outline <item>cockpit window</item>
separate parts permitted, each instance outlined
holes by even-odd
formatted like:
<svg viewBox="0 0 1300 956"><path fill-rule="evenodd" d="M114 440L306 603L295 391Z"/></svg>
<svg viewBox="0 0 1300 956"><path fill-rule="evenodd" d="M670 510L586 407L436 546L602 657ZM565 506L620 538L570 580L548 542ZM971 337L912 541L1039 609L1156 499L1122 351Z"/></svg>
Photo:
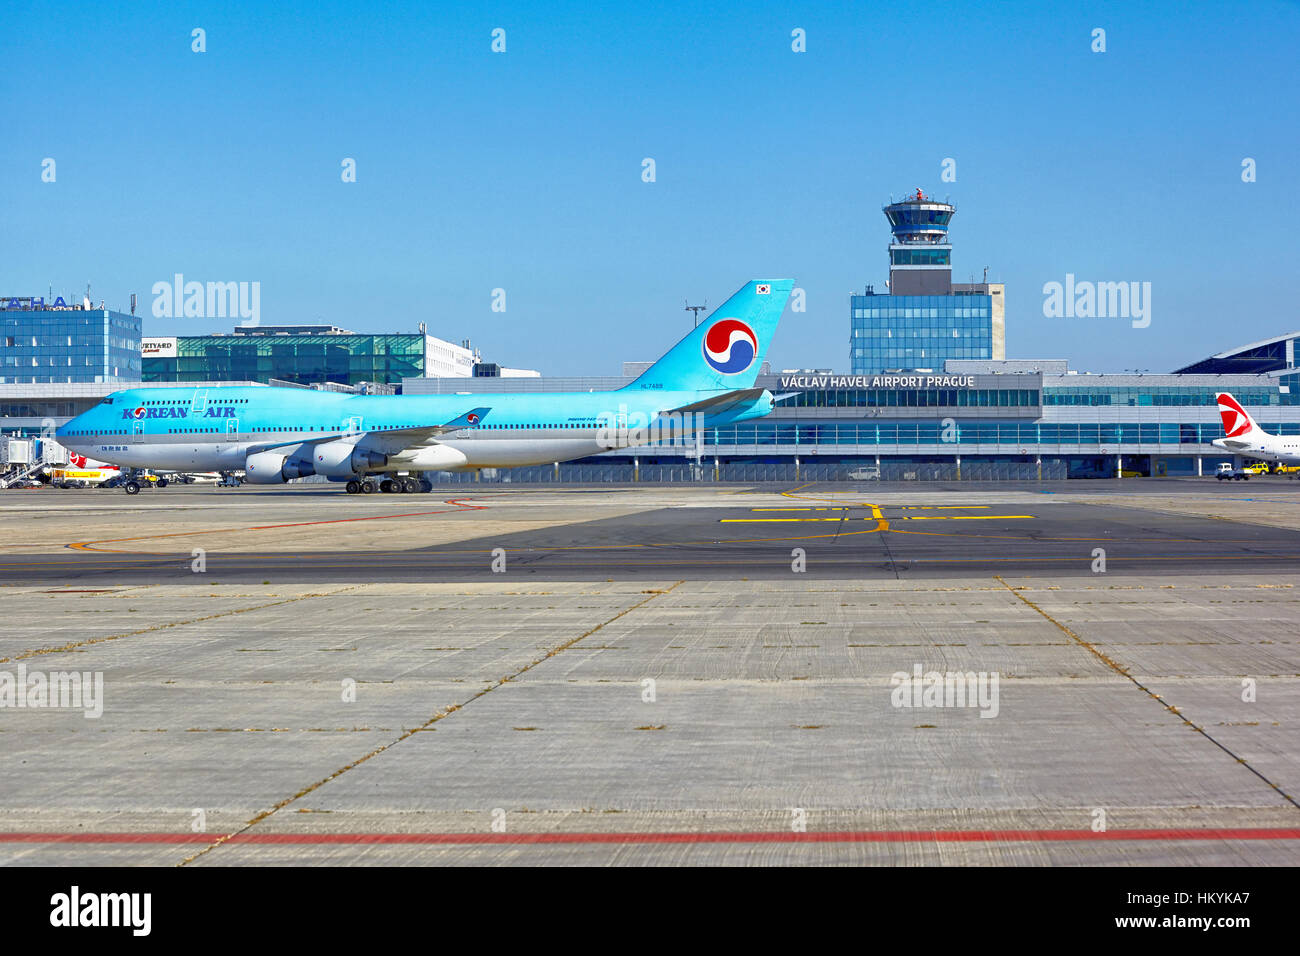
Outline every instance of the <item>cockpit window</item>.
<svg viewBox="0 0 1300 956"><path fill-rule="evenodd" d="M100 404L107 405L113 405L113 398L109 397L103 400Z"/></svg>

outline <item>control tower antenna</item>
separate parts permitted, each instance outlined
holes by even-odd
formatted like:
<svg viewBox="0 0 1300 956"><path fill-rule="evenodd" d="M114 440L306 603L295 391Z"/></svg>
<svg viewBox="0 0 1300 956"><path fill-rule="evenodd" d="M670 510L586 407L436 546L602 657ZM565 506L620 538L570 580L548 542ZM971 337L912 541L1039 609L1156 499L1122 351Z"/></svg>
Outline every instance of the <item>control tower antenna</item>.
<svg viewBox="0 0 1300 956"><path fill-rule="evenodd" d="M698 327L698 316L700 312L707 309L707 300L705 300L705 304L693 306L689 304L686 305L684 310L693 312L694 323L694 327ZM688 304L688 300L685 300Z"/></svg>

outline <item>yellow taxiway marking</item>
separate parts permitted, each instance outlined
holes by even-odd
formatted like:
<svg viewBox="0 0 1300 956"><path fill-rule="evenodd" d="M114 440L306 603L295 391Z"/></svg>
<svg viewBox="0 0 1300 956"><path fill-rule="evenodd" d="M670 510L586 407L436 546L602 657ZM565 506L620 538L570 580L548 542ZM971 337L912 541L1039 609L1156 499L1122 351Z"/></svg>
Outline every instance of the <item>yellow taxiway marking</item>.
<svg viewBox="0 0 1300 956"><path fill-rule="evenodd" d="M982 520L1005 519L1030 519L1036 517L1031 515L962 515L958 516L905 516L898 520Z"/></svg>
<svg viewBox="0 0 1300 956"><path fill-rule="evenodd" d="M903 510L984 510L991 506L985 505L964 505L960 506L892 506L899 507ZM892 507L887 505L884 507Z"/></svg>
<svg viewBox="0 0 1300 956"><path fill-rule="evenodd" d="M765 523L788 522L818 522L856 520L883 520L880 515L876 514L869 518L856 519L844 517L793 517L771 518L743 518L719 519L719 523ZM895 520L984 520L1007 519L1031 519L1035 517L1031 515L963 515L959 516L905 516Z"/></svg>
<svg viewBox="0 0 1300 956"><path fill-rule="evenodd" d="M819 511L845 511L850 509L846 507L786 507L782 508L776 507L770 507L768 508L751 508L750 510L754 512Z"/></svg>
<svg viewBox="0 0 1300 956"><path fill-rule="evenodd" d="M852 520L841 517L789 517L787 518L745 518L719 519L719 523L765 523L788 522L818 522ZM864 518L860 520L868 520Z"/></svg>

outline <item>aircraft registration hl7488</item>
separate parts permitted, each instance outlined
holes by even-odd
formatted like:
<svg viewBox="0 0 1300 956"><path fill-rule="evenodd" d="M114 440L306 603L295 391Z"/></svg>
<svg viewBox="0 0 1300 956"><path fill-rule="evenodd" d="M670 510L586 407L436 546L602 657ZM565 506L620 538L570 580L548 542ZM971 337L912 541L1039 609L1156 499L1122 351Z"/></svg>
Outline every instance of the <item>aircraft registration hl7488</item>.
<svg viewBox="0 0 1300 956"><path fill-rule="evenodd" d="M577 459L615 448L644 443L647 436L678 438L703 429L768 415L777 398L753 385L793 286L792 280L750 281L626 388L607 392L400 396L367 396L288 388L250 387L176 387L135 389L114 393L58 430L57 440L76 452L125 467L185 471L244 471L247 481L272 485L312 474L347 483L349 492L374 490L373 476L408 475L389 484L396 491L428 490L431 485L412 476L417 473L542 464Z"/></svg>

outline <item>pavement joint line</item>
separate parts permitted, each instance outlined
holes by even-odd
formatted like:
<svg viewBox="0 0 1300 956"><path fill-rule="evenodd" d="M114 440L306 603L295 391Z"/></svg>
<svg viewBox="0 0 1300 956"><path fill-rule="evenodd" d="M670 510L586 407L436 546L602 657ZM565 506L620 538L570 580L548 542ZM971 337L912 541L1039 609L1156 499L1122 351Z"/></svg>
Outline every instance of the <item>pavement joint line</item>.
<svg viewBox="0 0 1300 956"><path fill-rule="evenodd" d="M1022 602L1056 627L1118 674L1124 677L1180 720L1183 724L1197 732L1265 783L1289 803L1300 810L1300 803L1283 789L1199 725L1187 718L1180 710L1139 681L1128 669L1049 614L1015 588L1010 585L999 575L994 575L996 580Z"/></svg>
<svg viewBox="0 0 1300 956"><path fill-rule="evenodd" d="M314 833L280 832L245 833L230 838L230 845L380 845L577 844L738 843L920 843L1102 841L1167 841L1300 840L1300 828L1263 827L1259 828L1174 828L1108 829L1103 831L1032 829L799 831L617 831L484 833L480 832L337 832ZM180 845L202 841L204 835L179 832L30 832L0 832L0 844L145 844Z"/></svg>
<svg viewBox="0 0 1300 956"><path fill-rule="evenodd" d="M353 585L328 592L314 592L268 603L234 609L190 619L160 624L127 632L71 642L59 646L24 650L11 657L0 657L0 663L7 663L49 654L67 653L78 649L129 637L205 622L230 616L294 603L311 598L330 596L352 590L360 585Z"/></svg>
<svg viewBox="0 0 1300 956"><path fill-rule="evenodd" d="M222 836L205 847L181 860L176 866L182 867L217 848L237 838L279 811L370 759L421 732L453 713L457 712L499 687L514 680L550 658L554 657L628 614L643 607L660 596L670 592L685 582L678 580L666 588L653 589L643 600L631 605L581 634L551 649L541 656L474 693L463 702L440 710L419 726L407 730L389 743L383 744L255 816L236 830Z"/></svg>

